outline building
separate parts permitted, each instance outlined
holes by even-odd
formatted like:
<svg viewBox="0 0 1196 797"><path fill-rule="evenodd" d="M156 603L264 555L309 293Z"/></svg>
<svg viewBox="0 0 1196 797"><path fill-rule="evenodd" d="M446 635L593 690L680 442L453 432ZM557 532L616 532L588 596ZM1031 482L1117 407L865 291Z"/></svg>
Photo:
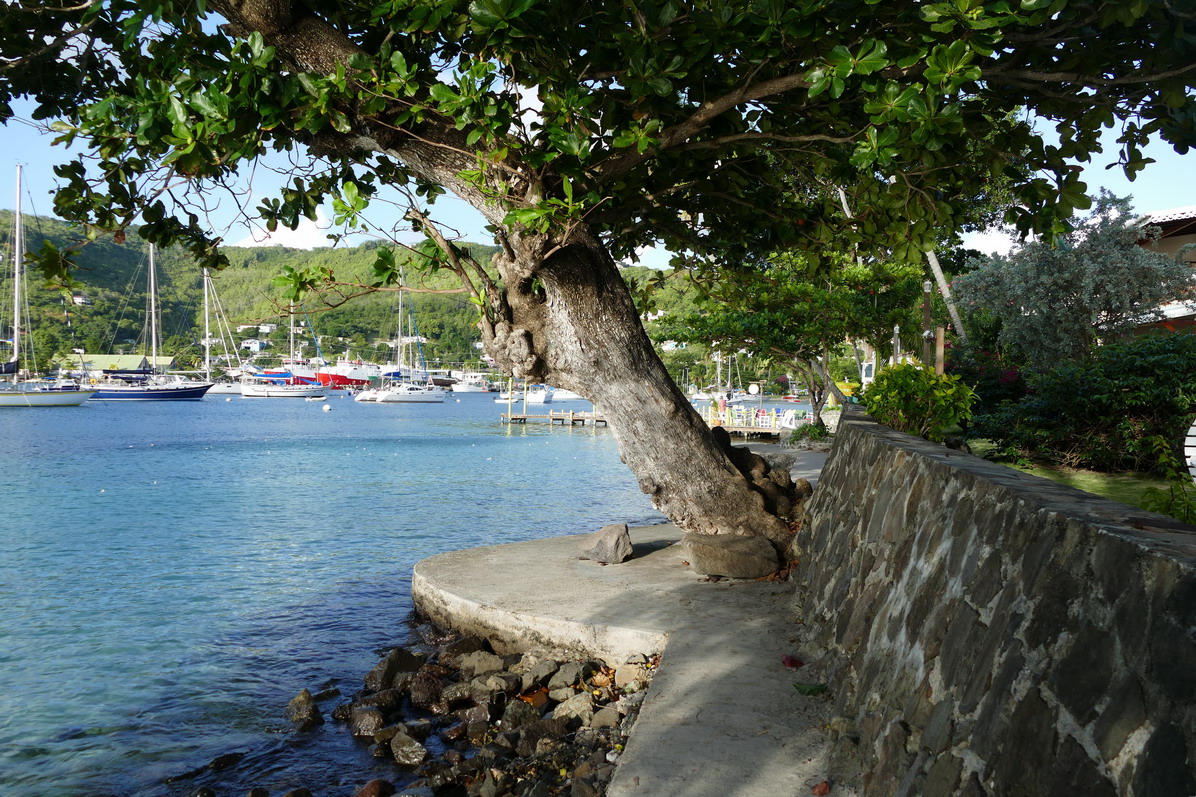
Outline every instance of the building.
<svg viewBox="0 0 1196 797"><path fill-rule="evenodd" d="M1148 247L1153 251L1173 257L1180 257L1196 271L1196 205L1170 210L1150 213L1143 216L1143 222L1160 228L1160 236ZM1196 332L1196 299L1171 302L1161 308L1164 317L1159 321L1138 326L1138 332L1165 331L1181 331Z"/></svg>

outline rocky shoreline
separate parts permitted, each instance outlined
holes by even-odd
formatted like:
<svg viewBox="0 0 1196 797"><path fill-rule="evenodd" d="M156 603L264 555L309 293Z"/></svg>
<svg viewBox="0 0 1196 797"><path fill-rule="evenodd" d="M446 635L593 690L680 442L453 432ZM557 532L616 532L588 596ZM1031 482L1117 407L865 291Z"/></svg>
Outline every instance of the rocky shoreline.
<svg viewBox="0 0 1196 797"><path fill-rule="evenodd" d="M305 688L289 703L285 714L300 734L330 721L338 724L377 757L394 760L398 766L393 780L373 780L358 787L352 797L548 797L555 795L586 797L603 795L635 719L657 662L644 656L613 664L597 660L562 661L533 653L497 655L486 640L456 634L422 621L413 628L423 643L383 651L380 662L364 677L364 685L347 700L338 688L312 693ZM300 788L281 793L276 797L331 797ZM192 797L219 797L217 792L206 786L192 793ZM268 791L254 787L248 797L272 797Z"/></svg>

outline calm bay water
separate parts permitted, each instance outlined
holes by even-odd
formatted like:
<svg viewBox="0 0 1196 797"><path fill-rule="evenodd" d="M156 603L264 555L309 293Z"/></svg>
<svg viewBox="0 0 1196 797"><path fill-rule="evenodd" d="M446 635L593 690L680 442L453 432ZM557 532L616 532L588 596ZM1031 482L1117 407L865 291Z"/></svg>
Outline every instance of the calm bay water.
<svg viewBox="0 0 1196 797"><path fill-rule="evenodd" d="M286 703L297 691L336 682L348 696L383 648L408 641L411 567L417 560L442 551L593 530L608 522L662 522L620 459L607 429L503 426L491 395L465 394L442 405L362 405L345 398L331 398L327 413L318 402L211 397L197 402L7 410L0 417L0 795L182 795L208 784L222 794L242 794L257 785L278 793L304 784L323 797L346 794L371 777L397 775L331 722L311 734L294 734L282 716ZM245 754L235 766L166 782L229 752Z"/></svg>

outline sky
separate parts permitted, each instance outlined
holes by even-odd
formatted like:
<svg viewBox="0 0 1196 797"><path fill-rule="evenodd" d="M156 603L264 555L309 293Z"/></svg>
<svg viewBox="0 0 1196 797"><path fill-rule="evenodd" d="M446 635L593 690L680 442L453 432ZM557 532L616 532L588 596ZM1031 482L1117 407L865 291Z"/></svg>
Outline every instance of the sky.
<svg viewBox="0 0 1196 797"><path fill-rule="evenodd" d="M1141 213L1196 206L1196 150L1181 156L1164 143L1153 143L1146 150L1146 156L1155 160L1130 183L1119 168L1105 169L1116 157L1115 134L1110 131L1105 137L1106 153L1095 157L1091 164L1083 164L1083 175L1092 196L1102 187L1121 197L1132 197L1134 209ZM62 147L51 146L52 138L19 119L23 107L15 105L18 117L0 128L0 208L12 208L15 204L15 174L17 165L23 166L22 208L25 213L53 216L52 190L57 182L51 167L69 159ZM243 226L233 226L223 233L226 243L245 246L277 244L298 248L328 245L326 237L333 213L328 206L321 208L319 223L306 223L295 231L282 230L268 237L263 230L253 231ZM436 217L460 232L466 240L489 243L490 239L480 215L466 204L453 198L443 198L432 208ZM987 252L1006 252L1012 244L1010 238L998 231L967 236L965 245ZM662 251L643 252L641 264L662 267L667 263L668 255ZM253 188L269 196L269 180L260 180ZM231 201L224 203L223 213L230 218Z"/></svg>

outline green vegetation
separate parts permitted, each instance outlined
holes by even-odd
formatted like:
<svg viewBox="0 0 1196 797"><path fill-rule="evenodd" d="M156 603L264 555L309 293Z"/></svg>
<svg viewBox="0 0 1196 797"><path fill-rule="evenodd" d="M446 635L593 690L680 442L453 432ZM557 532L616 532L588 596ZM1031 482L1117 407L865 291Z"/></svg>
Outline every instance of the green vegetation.
<svg viewBox="0 0 1196 797"><path fill-rule="evenodd" d="M1152 499L1152 491L1168 490L1168 480L1155 475L1129 472L1109 473L1032 463L1024 460L1019 461L1003 456L999 447L989 440L975 439L969 443L974 454L1010 467L1116 501L1152 511L1172 514L1158 508L1157 502Z"/></svg>
<svg viewBox="0 0 1196 797"><path fill-rule="evenodd" d="M920 436L936 442L942 442L947 431L968 420L975 393L956 376L935 373L931 368L907 363L892 366L882 369L864 393L862 399L867 412L876 420L897 430Z"/></svg>
<svg viewBox="0 0 1196 797"><path fill-rule="evenodd" d="M1087 360L1066 362L1045 372L1028 374L1026 396L1006 401L975 417L973 431L978 436L989 438L1010 456L1055 464L1067 468L1084 468L1111 472L1127 470L1166 473L1169 458L1175 456L1196 411L1196 334L1158 334L1098 347Z"/></svg>
<svg viewBox="0 0 1196 797"><path fill-rule="evenodd" d="M371 242L361 246L297 250L280 247L225 248L230 266L212 275L216 290L231 326L276 322L280 327L269 336L275 361L286 350L288 305L274 279L287 269L334 268L342 285L340 296L330 293L295 308L300 321L308 321L321 340L322 353L330 361L343 354L356 358L387 362L394 354L384 341L395 339L398 329L397 292L375 292L337 305L368 279L379 244ZM105 239L80 249L81 266L69 288L31 279L29 299L37 369L45 371L56 357L80 348L95 353L141 352L147 284L148 244L131 235L121 245ZM410 267L416 321L430 365L477 361L478 313L451 274L426 274ZM202 356L203 304L201 269L185 251L174 247L156 253L164 351L191 366ZM61 250L77 237L69 226L52 218L25 217L27 246L40 249L46 241ZM0 245L9 250L12 222L12 211L0 211ZM494 249L474 247L478 259L487 263ZM416 256L399 249L398 262L409 264ZM246 329L239 338L266 338L255 329ZM8 280L0 280L0 292L7 298L11 290ZM305 354L315 355L309 341ZM75 305L73 295L87 303Z"/></svg>

